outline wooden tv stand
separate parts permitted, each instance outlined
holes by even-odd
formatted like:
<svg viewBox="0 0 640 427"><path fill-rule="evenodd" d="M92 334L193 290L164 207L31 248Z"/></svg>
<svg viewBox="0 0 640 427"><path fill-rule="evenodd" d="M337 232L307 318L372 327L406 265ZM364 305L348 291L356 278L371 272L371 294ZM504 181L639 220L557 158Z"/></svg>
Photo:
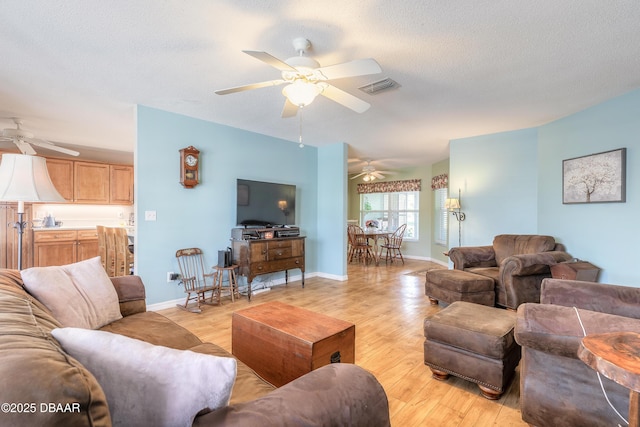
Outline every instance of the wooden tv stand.
<svg viewBox="0 0 640 427"><path fill-rule="evenodd" d="M281 271L285 271L285 282L288 283L288 270L295 269L300 269L302 276L302 287L304 287L305 259L305 236L295 237L277 237L262 239L232 239L232 245L233 263L239 265L239 274L247 278L248 288L248 299L251 300L252 290L252 281L256 276ZM277 229L267 229L275 231Z"/></svg>

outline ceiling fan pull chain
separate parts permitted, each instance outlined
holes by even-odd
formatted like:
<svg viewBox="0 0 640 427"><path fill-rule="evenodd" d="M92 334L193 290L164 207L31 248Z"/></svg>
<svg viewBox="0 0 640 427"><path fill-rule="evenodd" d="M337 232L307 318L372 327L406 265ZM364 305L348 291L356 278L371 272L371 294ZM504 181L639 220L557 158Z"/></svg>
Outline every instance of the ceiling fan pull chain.
<svg viewBox="0 0 640 427"><path fill-rule="evenodd" d="M303 106L300 106L299 111L299 147L302 148L304 147L303 141L302 130L302 124Z"/></svg>

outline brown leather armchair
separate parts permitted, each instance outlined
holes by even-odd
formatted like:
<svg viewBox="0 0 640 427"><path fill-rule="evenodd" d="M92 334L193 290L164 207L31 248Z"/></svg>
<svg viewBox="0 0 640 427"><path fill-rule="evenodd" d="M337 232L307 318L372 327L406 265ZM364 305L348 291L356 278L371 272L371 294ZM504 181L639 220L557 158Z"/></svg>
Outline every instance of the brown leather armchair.
<svg viewBox="0 0 640 427"><path fill-rule="evenodd" d="M527 303L518 307L515 331L515 339L522 349L522 357L520 365L520 401L523 420L532 425L561 427L566 426L611 426L624 424L605 399L596 372L580 360L577 355L581 340L584 335L580 321L588 334L622 331L640 332L640 288L558 279L545 279L542 283L540 304ZM626 417L629 409L629 390L600 375L609 399L620 414Z"/></svg>
<svg viewBox="0 0 640 427"><path fill-rule="evenodd" d="M540 284L544 278L551 277L550 266L571 259L571 255L565 251L564 245L556 243L554 237L541 235L504 235L495 236L492 246L460 247L455 247L449 250L449 256L454 264L454 269L466 271L492 278L495 284L496 298L496 305L516 310L520 304L527 302L539 302L540 294Z"/></svg>

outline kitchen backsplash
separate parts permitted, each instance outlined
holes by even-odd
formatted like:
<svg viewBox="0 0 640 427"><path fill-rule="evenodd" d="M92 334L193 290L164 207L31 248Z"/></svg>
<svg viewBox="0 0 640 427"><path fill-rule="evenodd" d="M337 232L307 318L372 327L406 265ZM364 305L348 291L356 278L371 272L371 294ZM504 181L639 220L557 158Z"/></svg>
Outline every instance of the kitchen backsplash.
<svg viewBox="0 0 640 427"><path fill-rule="evenodd" d="M42 219L50 214L65 227L89 227L98 225L111 226L126 226L130 225L130 219L133 218L134 208L130 205L99 205L43 204L33 204L33 220L34 224L40 224Z"/></svg>

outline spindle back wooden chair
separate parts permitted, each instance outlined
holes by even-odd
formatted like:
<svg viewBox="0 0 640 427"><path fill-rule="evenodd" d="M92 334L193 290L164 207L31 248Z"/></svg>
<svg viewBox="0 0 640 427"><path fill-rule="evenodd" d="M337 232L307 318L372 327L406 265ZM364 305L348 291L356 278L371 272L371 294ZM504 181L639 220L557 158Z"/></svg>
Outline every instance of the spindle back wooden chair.
<svg viewBox="0 0 640 427"><path fill-rule="evenodd" d="M205 273L203 251L199 248L187 248L176 251L176 256L180 271L181 277L180 279L184 287L184 290L187 295L184 305L177 304L177 306L190 312L200 313L202 304L220 304L220 290L214 280L215 276L215 272ZM195 304L189 305L190 301L194 301ZM207 292L211 295L207 299Z"/></svg>

